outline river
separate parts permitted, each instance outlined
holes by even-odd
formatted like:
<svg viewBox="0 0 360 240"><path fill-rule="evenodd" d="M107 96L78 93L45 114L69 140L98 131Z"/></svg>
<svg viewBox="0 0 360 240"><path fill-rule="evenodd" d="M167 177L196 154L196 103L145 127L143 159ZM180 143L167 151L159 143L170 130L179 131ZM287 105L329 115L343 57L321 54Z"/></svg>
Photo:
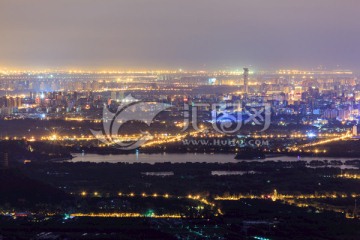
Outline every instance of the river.
<svg viewBox="0 0 360 240"><path fill-rule="evenodd" d="M216 163L235 163L243 160L234 160L234 154L216 154L186 153L182 154L176 153L152 154L138 153L140 154L114 155L82 154L75 153L71 155L75 157L70 161L75 162L93 162L100 163L98 162L119 163L150 163L150 164L166 162L177 163L195 162ZM356 158L341 158L319 157L303 157L299 159L297 157L285 156L281 156L277 157L269 158L262 160L258 160L262 162L269 161L304 161L309 162L315 160L319 160L321 161L326 160L330 161L334 160L344 162L348 160L353 160ZM248 160L251 161L256 161L254 160Z"/></svg>

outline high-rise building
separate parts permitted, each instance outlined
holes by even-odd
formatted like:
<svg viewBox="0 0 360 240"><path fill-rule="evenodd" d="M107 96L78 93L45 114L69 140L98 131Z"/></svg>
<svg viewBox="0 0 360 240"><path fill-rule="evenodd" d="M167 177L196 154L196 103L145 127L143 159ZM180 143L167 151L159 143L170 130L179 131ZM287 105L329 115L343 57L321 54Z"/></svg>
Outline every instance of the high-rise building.
<svg viewBox="0 0 360 240"><path fill-rule="evenodd" d="M300 101L302 97L303 90L302 86L295 86L295 87L292 100L296 101Z"/></svg>
<svg viewBox="0 0 360 240"><path fill-rule="evenodd" d="M116 101L117 99L117 94L114 90L112 93L111 91L111 100L112 100Z"/></svg>
<svg viewBox="0 0 360 240"><path fill-rule="evenodd" d="M358 132L357 125L354 125L353 128L353 136L357 136L358 134Z"/></svg>
<svg viewBox="0 0 360 240"><path fill-rule="evenodd" d="M247 94L248 94L248 85L249 73L249 69L247 68L243 68L244 72L243 74L244 86L244 93Z"/></svg>
<svg viewBox="0 0 360 240"><path fill-rule="evenodd" d="M117 97L118 101L120 101L120 102L125 98L125 94L124 91L119 91Z"/></svg>

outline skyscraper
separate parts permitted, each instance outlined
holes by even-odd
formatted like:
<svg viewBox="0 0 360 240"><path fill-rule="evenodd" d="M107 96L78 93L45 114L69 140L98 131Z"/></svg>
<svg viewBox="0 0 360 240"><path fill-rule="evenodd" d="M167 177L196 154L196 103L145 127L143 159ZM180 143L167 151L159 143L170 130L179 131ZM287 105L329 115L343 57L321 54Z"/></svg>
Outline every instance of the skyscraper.
<svg viewBox="0 0 360 240"><path fill-rule="evenodd" d="M244 72L243 74L244 84L244 92L246 96L248 93L248 83L249 73L249 69L247 68L243 68Z"/></svg>
<svg viewBox="0 0 360 240"><path fill-rule="evenodd" d="M353 136L357 136L358 134L358 132L357 125L354 125L353 128Z"/></svg>

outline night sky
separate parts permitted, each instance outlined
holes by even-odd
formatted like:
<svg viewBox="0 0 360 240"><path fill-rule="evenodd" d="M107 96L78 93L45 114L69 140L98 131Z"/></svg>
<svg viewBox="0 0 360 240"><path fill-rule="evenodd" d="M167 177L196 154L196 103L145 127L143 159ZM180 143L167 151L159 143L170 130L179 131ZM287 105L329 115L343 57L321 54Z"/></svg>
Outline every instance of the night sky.
<svg viewBox="0 0 360 240"><path fill-rule="evenodd" d="M314 68L321 64L331 69L337 68L360 69L360 0L354 0L184 0L15 0L0 0L0 67L35 68L70 68L74 67L89 69L144 69L179 68L195 70L232 69L252 66L256 69L300 68Z"/></svg>

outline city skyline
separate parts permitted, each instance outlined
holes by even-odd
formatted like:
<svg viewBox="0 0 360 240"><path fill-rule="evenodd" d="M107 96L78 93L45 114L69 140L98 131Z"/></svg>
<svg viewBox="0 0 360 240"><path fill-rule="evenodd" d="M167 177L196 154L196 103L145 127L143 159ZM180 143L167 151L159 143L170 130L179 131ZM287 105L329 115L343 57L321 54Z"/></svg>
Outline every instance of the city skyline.
<svg viewBox="0 0 360 240"><path fill-rule="evenodd" d="M360 55L359 0L306 0L300 1L278 0L58 0L0 0L0 239L220 239L266 240L275 239L359 239L360 233L360 98Z"/></svg>

